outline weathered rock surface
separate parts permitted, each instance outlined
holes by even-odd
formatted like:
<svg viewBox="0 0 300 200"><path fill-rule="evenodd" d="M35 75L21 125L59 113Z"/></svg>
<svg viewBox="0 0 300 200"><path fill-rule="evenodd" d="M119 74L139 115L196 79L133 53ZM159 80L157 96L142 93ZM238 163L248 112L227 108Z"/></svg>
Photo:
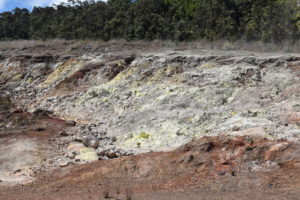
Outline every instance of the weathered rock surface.
<svg viewBox="0 0 300 200"><path fill-rule="evenodd" d="M147 53L141 52L133 56L127 56L111 53L91 54L62 61L52 57L40 59L39 57L21 56L7 58L0 63L0 76L2 94L9 93L12 101L20 107L30 111L44 110L50 112L59 117L67 120L66 125L75 126L74 131L77 135L75 141L81 141L85 137L93 137L100 141L100 145L114 145L117 149L132 150L136 153L163 150L173 149L196 138L208 135L230 134L235 135L258 135L263 137L299 141L300 135L299 123L300 115L300 77L299 73L300 61L300 56L289 54L279 55L273 54L259 54L244 52L197 51L176 51L166 50L165 52ZM97 142L93 142L94 149L98 146Z"/></svg>
<svg viewBox="0 0 300 200"><path fill-rule="evenodd" d="M18 185L9 191L1 187L29 183L37 179L30 187L19 188L23 199L45 199L39 194L34 197L36 189L52 199L85 199L91 197L76 195L80 194L89 194L96 199L102 198L99 192L107 193L105 184L128 185L138 192L136 199L146 199L142 192L147 191L150 197L163 195L156 192L160 189L167 194L166 199L174 195L169 189L176 189L183 187L192 192L176 193L179 197L191 195L191 199L196 199L194 195L199 193L204 194L204 199L220 199L221 194L213 192L211 188L231 195L233 190L242 189L239 194L246 198L245 193L253 190L253 186L268 188L284 199L297 199L299 195L299 176L290 176L299 170L300 112L300 56L296 54L263 54L248 52L197 50L192 51L163 49L158 52L152 52L128 47L128 51L115 50L111 47L99 52L94 51L87 54L65 55L50 54L36 55L20 51L14 55L6 55L0 62L0 194L18 200ZM191 185L199 187L204 182L201 192L192 190ZM109 186L116 190L117 195L121 194L119 186ZM260 196L258 191L256 199L267 199L265 195ZM271 176L265 179L262 175L267 173ZM121 187L127 196L128 190ZM279 175L283 180L275 181ZM230 177L237 177L233 182ZM123 199L114 195L112 198ZM153 152L135 156L145 152ZM254 178L250 180L247 174ZM277 192L282 188L283 193ZM207 190L212 194L206 195Z"/></svg>

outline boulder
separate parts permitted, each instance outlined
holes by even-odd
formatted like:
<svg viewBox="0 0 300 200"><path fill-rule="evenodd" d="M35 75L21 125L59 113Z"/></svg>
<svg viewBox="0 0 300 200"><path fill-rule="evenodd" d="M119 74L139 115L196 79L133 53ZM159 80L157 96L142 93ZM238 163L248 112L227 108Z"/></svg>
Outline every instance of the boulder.
<svg viewBox="0 0 300 200"><path fill-rule="evenodd" d="M97 155L103 157L101 156L105 156L105 152L107 151L102 148L98 148L97 151Z"/></svg>
<svg viewBox="0 0 300 200"><path fill-rule="evenodd" d="M84 138L82 142L86 147L90 147L97 148L99 145L99 140L96 138L91 137L88 137Z"/></svg>
<svg viewBox="0 0 300 200"><path fill-rule="evenodd" d="M119 156L119 154L117 152L107 151L105 154L106 157L110 159L118 158Z"/></svg>
<svg viewBox="0 0 300 200"><path fill-rule="evenodd" d="M94 139L90 141L90 143L89 147L97 148L99 145L99 140L98 139Z"/></svg>
<svg viewBox="0 0 300 200"><path fill-rule="evenodd" d="M67 153L66 157L70 159L75 159L75 157L77 153L75 152L71 152Z"/></svg>
<svg viewBox="0 0 300 200"><path fill-rule="evenodd" d="M91 143L92 139L91 137L86 137L84 139L83 137L82 143L85 145L83 146L89 147Z"/></svg>

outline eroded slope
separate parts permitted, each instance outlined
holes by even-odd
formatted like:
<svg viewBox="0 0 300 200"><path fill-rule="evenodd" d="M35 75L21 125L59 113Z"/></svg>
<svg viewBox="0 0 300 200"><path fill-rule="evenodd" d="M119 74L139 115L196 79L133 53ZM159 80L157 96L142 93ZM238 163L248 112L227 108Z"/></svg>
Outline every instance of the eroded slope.
<svg viewBox="0 0 300 200"><path fill-rule="evenodd" d="M2 91L10 94L15 103L31 112L37 109L50 111L61 118L76 121L84 125L74 133L78 137L90 136L96 138L104 132L115 141L113 145L120 149L131 150L135 152L143 152L173 149L195 138L207 135L230 134L239 135L247 134L279 139L284 138L299 140L299 116L300 110L299 95L300 77L299 72L300 58L295 55L273 55L267 54L257 55L245 52L232 52L204 51L196 52L167 50L161 53L144 53L123 55L111 53L92 54L69 59L62 59L49 56L31 57L21 56L4 60L1 64Z"/></svg>
<svg viewBox="0 0 300 200"><path fill-rule="evenodd" d="M219 198L213 191L225 190L223 194L228 195L229 189L220 187L228 181L235 190L241 189L239 195L248 196L252 184L257 184L267 188L278 175L284 179L269 191L276 191L283 184L285 189L292 187L291 192L281 192L288 195L295 200L299 190L299 177L294 176L289 183L287 177L299 171L300 111L300 56L295 54L261 54L249 52L240 52L200 50L191 51L163 49L158 52L148 52L132 48L124 53L116 50L91 51L85 55L21 54L14 56L6 56L0 63L0 135L1 149L0 187L22 183L27 184L37 178L37 182L25 187L24 199L42 199L41 194L45 194L51 199L84 199L85 195L77 195L88 186L93 199L107 193L108 184L130 183L131 189L113 185L113 198L118 198L118 194L125 196L133 190L137 199L150 198L154 195L171 197L175 189L182 188L192 192L177 193L178 199L203 193L212 198ZM5 199L23 199L14 192L23 189L16 186L7 190L0 189ZM258 199L264 195L264 191L254 188ZM154 153L131 156L146 152L171 151L166 153ZM231 182L238 173L238 185ZM268 172L272 180L260 176ZM196 188L203 182L199 193ZM205 136L215 137L196 140ZM255 177L248 181L247 175ZM217 177L216 182L208 181ZM94 163L77 166L89 162Z"/></svg>

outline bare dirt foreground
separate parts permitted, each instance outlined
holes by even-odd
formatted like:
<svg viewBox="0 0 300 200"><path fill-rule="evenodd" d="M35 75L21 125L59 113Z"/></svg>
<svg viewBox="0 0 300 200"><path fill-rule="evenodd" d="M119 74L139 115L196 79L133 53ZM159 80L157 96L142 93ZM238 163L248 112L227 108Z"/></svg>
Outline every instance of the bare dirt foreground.
<svg viewBox="0 0 300 200"><path fill-rule="evenodd" d="M272 141L262 138L217 136L219 137L206 137L183 146L174 151L165 153L153 153L124 157L112 160L102 160L83 165L63 167L46 173L40 173L36 175L37 180L33 183L11 187L0 187L0 199L64 199L185 199L283 199L300 199L300 145L284 141Z"/></svg>
<svg viewBox="0 0 300 200"><path fill-rule="evenodd" d="M47 158L55 156L59 151L53 143L51 139L61 130L65 127L65 122L62 120L51 118L46 115L40 114L33 114L25 113L21 110L17 110L6 117L7 120L13 119L19 126L10 130L0 131L0 149L1 153L0 158L0 185L6 185L10 186L22 183L24 184L33 181L32 175L38 172L38 168Z"/></svg>

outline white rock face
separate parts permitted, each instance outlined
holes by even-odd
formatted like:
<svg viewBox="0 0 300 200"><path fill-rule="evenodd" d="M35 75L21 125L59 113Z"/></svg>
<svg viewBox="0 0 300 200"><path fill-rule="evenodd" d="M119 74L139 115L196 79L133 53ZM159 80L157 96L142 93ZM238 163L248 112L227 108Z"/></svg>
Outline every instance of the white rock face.
<svg viewBox="0 0 300 200"><path fill-rule="evenodd" d="M3 61L0 65L0 79L9 76L19 81L12 81L5 84L2 90L11 92L14 99L19 105L32 111L39 109L53 111L55 115L68 120L73 120L80 124L96 125L83 130L78 130L78 134L83 136L92 134L97 135L103 131L107 132L110 139L103 139L107 145L114 145L117 149L132 150L136 152L143 152L165 150L170 150L188 142L195 138L207 135L232 134L237 135L259 135L265 137L278 139L283 138L299 141L300 135L299 121L300 117L300 55L277 55L240 52L200 51L200 53L173 51L157 53L140 53L131 64L125 62L126 58L121 55L104 54L96 56L91 55L62 62L52 63L49 71L41 76L36 75L38 71L43 72L43 64L28 64L21 77L17 62ZM35 69L34 76L29 75Z"/></svg>

